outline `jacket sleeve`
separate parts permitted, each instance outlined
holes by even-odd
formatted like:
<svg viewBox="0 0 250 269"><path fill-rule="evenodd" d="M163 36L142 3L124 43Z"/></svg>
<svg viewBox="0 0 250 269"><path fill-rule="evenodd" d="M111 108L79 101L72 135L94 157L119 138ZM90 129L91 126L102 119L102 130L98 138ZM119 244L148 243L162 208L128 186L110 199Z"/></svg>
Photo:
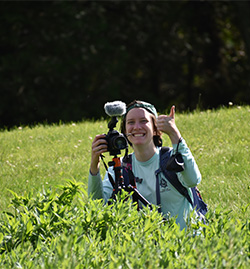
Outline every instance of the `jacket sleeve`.
<svg viewBox="0 0 250 269"><path fill-rule="evenodd" d="M104 199L104 200L106 203L111 196L113 191L113 188L109 180L107 172L106 173L104 178L103 181L99 172L97 175L92 175L89 171L88 184L88 196L92 198L93 199ZM113 168L112 171L109 167L109 171L113 178L114 178Z"/></svg>
<svg viewBox="0 0 250 269"><path fill-rule="evenodd" d="M184 186L189 188L194 187L201 182L201 175L198 167L193 156L184 139L182 139L182 140L179 144L178 150L182 155L184 162L184 167L185 167L184 171L180 172L177 173L178 178L180 181ZM174 144L173 147L174 152L175 152L177 148L177 144Z"/></svg>

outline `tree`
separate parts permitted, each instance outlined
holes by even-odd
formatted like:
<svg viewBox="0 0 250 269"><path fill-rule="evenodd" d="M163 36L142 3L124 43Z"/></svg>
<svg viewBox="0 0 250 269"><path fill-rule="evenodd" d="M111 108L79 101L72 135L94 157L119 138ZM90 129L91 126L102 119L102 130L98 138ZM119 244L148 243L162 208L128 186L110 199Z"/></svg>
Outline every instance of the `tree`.
<svg viewBox="0 0 250 269"><path fill-rule="evenodd" d="M204 109L226 104L230 101L237 103L245 102L250 104L249 85L249 2L209 1L159 1L92 1L76 2L42 1L40 2L0 2L0 9L0 54L0 78L1 84L0 127L20 124L31 124L37 122L77 121L86 118L97 118L104 115L103 106L105 102L115 100L129 102L136 98L154 103L159 111L164 111L174 103L179 110L195 109L200 98Z"/></svg>

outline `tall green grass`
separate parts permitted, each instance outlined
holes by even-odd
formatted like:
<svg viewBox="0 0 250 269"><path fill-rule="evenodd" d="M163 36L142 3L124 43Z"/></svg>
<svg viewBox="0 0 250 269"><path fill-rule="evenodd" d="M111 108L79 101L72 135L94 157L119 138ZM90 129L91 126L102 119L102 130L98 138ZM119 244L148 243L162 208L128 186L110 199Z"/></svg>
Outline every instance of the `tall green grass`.
<svg viewBox="0 0 250 269"><path fill-rule="evenodd" d="M47 187L51 186L55 187L69 179L73 179L83 182L86 188L88 174L92 140L97 133L107 133L107 120L95 121L47 126L40 125L33 128L23 127L16 128L10 131L0 131L0 146L1 150L0 157L1 166L0 171L1 196L0 205L0 210L5 210L10 202L11 195L8 189L21 194L32 189L38 191L43 186ZM199 187L205 199L212 208L219 205L237 212L238 207L249 202L250 174L249 158L250 154L250 110L248 106L212 111L198 112L183 114L176 114L176 122L182 134L189 146L198 164L203 178ZM170 145L169 139L163 135L165 145ZM106 159L111 157L106 153ZM101 170L104 174L104 166Z"/></svg>
<svg viewBox="0 0 250 269"><path fill-rule="evenodd" d="M225 108L211 111L176 114L176 121L198 164L203 178L199 188L205 201L209 205L208 224L205 228L194 222L188 231L180 231L171 218L168 223L163 223L157 211L150 212L146 210L139 213L128 203L118 203L112 207L88 200L86 193L92 139L97 133L107 133L107 121L89 121L78 123L38 126L32 128L22 127L0 132L1 163L0 174L1 194L0 207L1 212L0 227L0 267L7 268L104 268L117 268L121 265L125 268L193 268L246 268L250 260L250 225L249 221L250 211L249 205L250 191L250 106ZM164 145L170 145L169 139L164 135ZM192 236L198 229L200 236ZM11 202L15 209L7 207ZM82 183L81 189L76 182ZM106 154L106 160L112 157ZM102 166L102 173L106 172ZM7 215L2 212L9 211ZM70 178L71 184L67 183ZM72 199L79 192L78 196Z"/></svg>
<svg viewBox="0 0 250 269"><path fill-rule="evenodd" d="M50 186L55 187L69 179L75 179L87 184L86 180L88 173L88 169L91 151L91 142L97 132L106 132L106 124L103 120L98 122L86 122L80 123L62 124L51 126L46 126L40 125L33 128L23 127L18 127L11 131L4 131L0 133L1 161L0 178L1 189L0 194L2 198L0 202L0 210L6 209L10 201L11 195L8 190L12 190L20 194L33 190L38 191L43 186L48 187Z"/></svg>
<svg viewBox="0 0 250 269"><path fill-rule="evenodd" d="M203 180L200 187L205 199L212 208L214 208L219 205L224 208L233 210L236 214L240 213L239 207L247 205L250 201L250 139L249 135L250 131L250 111L249 107L236 107L229 109L222 109L215 111L209 111L185 115L181 115L178 119L182 133L186 139L194 155L202 174Z"/></svg>

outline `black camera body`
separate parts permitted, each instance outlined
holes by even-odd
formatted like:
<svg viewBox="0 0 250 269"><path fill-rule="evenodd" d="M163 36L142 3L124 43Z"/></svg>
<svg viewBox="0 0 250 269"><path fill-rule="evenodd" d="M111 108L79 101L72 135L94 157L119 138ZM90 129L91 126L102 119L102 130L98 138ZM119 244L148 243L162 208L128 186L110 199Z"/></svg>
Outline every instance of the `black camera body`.
<svg viewBox="0 0 250 269"><path fill-rule="evenodd" d="M184 165L184 161L182 156L180 152L178 152L179 145L182 140L182 138L180 138L178 142L177 147L175 154L172 155L169 159L166 167L168 171L180 172L184 171L185 167Z"/></svg>
<svg viewBox="0 0 250 269"><path fill-rule="evenodd" d="M121 150L129 148L128 147L128 145L126 137L122 134L115 130L110 130L106 136L106 138L105 138L108 144L108 150L111 156L112 155L117 155L121 153Z"/></svg>
<svg viewBox="0 0 250 269"><path fill-rule="evenodd" d="M108 125L109 129L109 131L106 135L106 138L105 138L108 144L108 150L110 154L111 155L115 156L121 153L121 150L129 148L128 147L128 143L126 137L122 134L120 133L116 130L113 129L115 128L117 121L118 123L117 117L112 117L112 118Z"/></svg>
<svg viewBox="0 0 250 269"><path fill-rule="evenodd" d="M184 161L182 156L181 153L177 152L177 153L173 155L170 157L168 162L166 166L167 170L175 172L180 172L184 171Z"/></svg>

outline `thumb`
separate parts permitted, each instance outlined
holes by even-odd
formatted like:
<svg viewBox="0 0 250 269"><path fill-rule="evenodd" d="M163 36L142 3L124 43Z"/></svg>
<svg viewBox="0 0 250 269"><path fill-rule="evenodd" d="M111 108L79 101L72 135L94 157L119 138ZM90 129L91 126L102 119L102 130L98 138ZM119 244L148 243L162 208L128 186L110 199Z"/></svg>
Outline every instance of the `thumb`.
<svg viewBox="0 0 250 269"><path fill-rule="evenodd" d="M171 108L170 113L169 117L170 115L170 117L175 118L175 108L174 104Z"/></svg>

